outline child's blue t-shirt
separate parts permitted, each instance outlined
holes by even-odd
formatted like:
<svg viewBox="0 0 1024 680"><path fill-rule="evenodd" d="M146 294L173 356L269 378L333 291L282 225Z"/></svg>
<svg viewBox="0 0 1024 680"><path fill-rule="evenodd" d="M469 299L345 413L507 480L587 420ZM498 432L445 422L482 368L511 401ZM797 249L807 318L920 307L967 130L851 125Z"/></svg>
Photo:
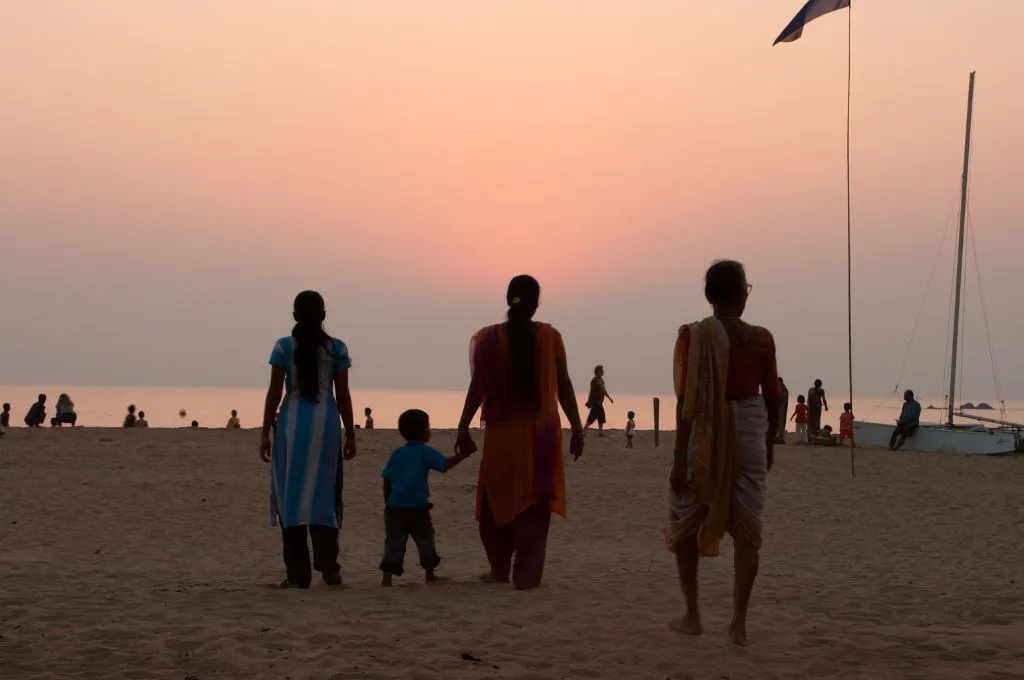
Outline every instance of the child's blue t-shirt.
<svg viewBox="0 0 1024 680"><path fill-rule="evenodd" d="M429 506L429 493L428 476L431 469L443 472L447 469L447 458L440 452L424 443L418 442L410 442L395 450L382 470L381 477L391 483L391 492L386 506L404 508L424 508Z"/></svg>

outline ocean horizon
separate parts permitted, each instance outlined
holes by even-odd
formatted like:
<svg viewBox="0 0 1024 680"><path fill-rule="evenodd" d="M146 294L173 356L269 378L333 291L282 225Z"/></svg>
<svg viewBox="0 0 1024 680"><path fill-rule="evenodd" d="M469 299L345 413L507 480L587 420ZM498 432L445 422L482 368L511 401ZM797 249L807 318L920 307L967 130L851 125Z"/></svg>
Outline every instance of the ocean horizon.
<svg viewBox="0 0 1024 680"><path fill-rule="evenodd" d="M194 419L204 428L220 428L225 426L232 410L237 410L243 428L256 428L261 426L266 389L255 387L180 387L4 385L0 388L0 401L12 404L11 426L23 426L24 415L40 393L47 395L48 419L52 414L58 395L66 391L75 403L79 427L117 427L121 425L128 405L132 404L145 413L151 427L164 428L188 427ZM466 393L454 390L394 390L352 389L353 403L357 424L363 425L363 408L371 407L377 429L395 429L400 412L410 408L418 408L429 412L433 428L446 429L457 427ZM627 411L635 411L638 430L653 430L653 398L660 398L660 430L674 430L675 397L671 394L613 394L614 403L605 403L608 429L624 429ZM899 398L894 394L886 397L857 397L854 410L857 420L889 423L897 418L900 406ZM995 407L992 411L976 411L978 415L1024 422L1024 401L1007 401L1002 412L996 400L977 399L975 403L987 401ZM921 398L923 422L942 422L946 413L941 407L942 399ZM837 427L845 396L833 393L829 409L822 422ZM577 394L581 415L585 419L586 394ZM790 408L795 404L796 392L791 389ZM477 416L473 426L480 424Z"/></svg>

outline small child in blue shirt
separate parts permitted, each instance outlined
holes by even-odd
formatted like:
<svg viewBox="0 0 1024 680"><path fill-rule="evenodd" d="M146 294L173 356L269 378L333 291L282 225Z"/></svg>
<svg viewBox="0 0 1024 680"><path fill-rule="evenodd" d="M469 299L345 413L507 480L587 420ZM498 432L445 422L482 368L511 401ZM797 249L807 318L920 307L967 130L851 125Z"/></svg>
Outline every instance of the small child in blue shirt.
<svg viewBox="0 0 1024 680"><path fill-rule="evenodd" d="M441 561L436 549L435 534L430 514L428 475L430 471L446 472L470 456L462 455L446 457L428 444L430 437L429 416L425 411L413 409L405 411L398 419L398 430L407 443L392 453L382 472L384 497L386 502L385 515L385 551L379 568L383 573L382 586L391 586L393 576L402 576L407 540L411 536L418 549L421 565L425 570L427 583L437 582L434 571Z"/></svg>

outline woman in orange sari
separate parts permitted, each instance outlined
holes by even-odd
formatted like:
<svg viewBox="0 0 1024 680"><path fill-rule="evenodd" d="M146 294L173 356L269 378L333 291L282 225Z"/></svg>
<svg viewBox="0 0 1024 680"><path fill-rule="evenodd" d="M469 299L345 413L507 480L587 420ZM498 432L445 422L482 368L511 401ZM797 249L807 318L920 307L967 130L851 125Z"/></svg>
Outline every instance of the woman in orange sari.
<svg viewBox="0 0 1024 680"><path fill-rule="evenodd" d="M458 430L456 452L465 455L477 450L468 428L479 408L485 435L477 488L476 520L491 569L483 580L501 583L512 582L516 590L538 588L543 575L548 533L552 511L565 518L567 509L561 426L558 410L560 404L572 428L570 451L576 460L583 450L582 425L566 362L566 353L560 333L552 326L532 321L539 305L540 289L537 280L524 274L511 280L507 292L508 322L480 329L471 340L471 380Z"/></svg>
<svg viewBox="0 0 1024 680"><path fill-rule="evenodd" d="M746 622L749 599L758 570L767 477L773 462L773 446L779 410L779 388L774 340L770 332L741 320L751 288L742 265L734 261L718 261L705 273L705 293L714 315L680 328L674 355L674 370L677 399L677 430L666 537L668 548L675 552L679 575L686 602L686 615L672 623L672 628L686 634L700 634L702 630L697 593L697 570L699 556L717 556L719 542L727 531L734 537L734 610L729 633L734 644L746 645Z"/></svg>

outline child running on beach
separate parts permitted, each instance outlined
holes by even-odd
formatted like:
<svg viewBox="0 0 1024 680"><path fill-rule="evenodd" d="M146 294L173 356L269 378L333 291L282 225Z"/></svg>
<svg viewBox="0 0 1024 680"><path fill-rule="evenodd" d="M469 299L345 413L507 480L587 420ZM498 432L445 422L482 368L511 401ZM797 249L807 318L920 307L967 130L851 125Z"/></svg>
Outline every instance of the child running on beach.
<svg viewBox="0 0 1024 680"><path fill-rule="evenodd" d="M797 404L790 419L795 420L797 443L808 443L808 407L806 403L806 397L802 394L797 397Z"/></svg>
<svg viewBox="0 0 1024 680"><path fill-rule="evenodd" d="M635 431L635 421L634 423L635 414L632 410L627 413L627 418L628 418L625 430L626 442L626 448L630 449L634 448L633 443L633 439Z"/></svg>
<svg viewBox="0 0 1024 680"><path fill-rule="evenodd" d="M383 573L382 586L391 586L393 577L403 575L407 539L411 536L418 550L421 564L426 573L426 583L437 582L434 571L441 561L436 549L435 534L430 515L429 488L428 478L430 470L446 473L472 454L463 454L447 457L428 445L430 438L430 421L426 411L406 410L399 418L398 429L406 444L394 451L382 471L384 497L386 502L385 515L385 551L379 568Z"/></svg>
<svg viewBox="0 0 1024 680"><path fill-rule="evenodd" d="M849 401L844 404L844 411L840 416L839 442L843 443L848 437L852 442L853 438L853 424L855 419L852 410L852 405Z"/></svg>

